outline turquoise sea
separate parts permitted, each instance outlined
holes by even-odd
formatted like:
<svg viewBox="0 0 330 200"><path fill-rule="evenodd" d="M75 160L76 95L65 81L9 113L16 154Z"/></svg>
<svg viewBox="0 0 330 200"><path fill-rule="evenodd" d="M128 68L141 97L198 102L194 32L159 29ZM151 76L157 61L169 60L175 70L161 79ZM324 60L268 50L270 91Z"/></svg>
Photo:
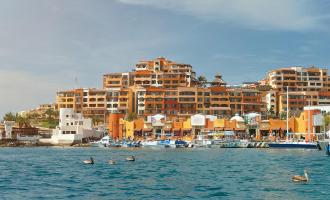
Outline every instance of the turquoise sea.
<svg viewBox="0 0 330 200"><path fill-rule="evenodd" d="M92 148L77 148L40 147L36 148L0 148L0 199L150 199L315 199L330 199L330 157L326 157L324 153L316 150L283 150L261 149L164 149L160 150L143 148L130 150L126 149ZM291 182L291 176L303 173L304 167L310 171L310 182L306 184ZM95 159L95 165L85 165L81 162L91 156ZM136 155L136 161L131 163L124 160L129 155ZM108 165L107 161L112 158L117 161L117 165Z"/></svg>

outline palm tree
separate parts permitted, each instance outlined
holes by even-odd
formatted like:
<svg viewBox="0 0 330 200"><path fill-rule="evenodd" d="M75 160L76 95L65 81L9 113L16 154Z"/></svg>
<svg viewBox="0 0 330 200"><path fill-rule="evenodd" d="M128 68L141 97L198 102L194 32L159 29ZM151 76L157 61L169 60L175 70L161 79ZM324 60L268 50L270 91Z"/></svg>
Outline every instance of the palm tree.
<svg viewBox="0 0 330 200"><path fill-rule="evenodd" d="M51 109L47 109L43 114L42 117L43 119L41 120L45 123L45 127L50 128L55 128L58 123L59 113L58 111L50 108Z"/></svg>
<svg viewBox="0 0 330 200"><path fill-rule="evenodd" d="M31 127L30 120L28 117L23 117L19 115L18 115L16 119L16 122L20 128L24 127L26 128Z"/></svg>
<svg viewBox="0 0 330 200"><path fill-rule="evenodd" d="M93 126L99 125L99 123L104 122L102 118L99 116L93 116L91 117Z"/></svg>
<svg viewBox="0 0 330 200"><path fill-rule="evenodd" d="M207 82L207 80L205 76L199 76L197 79L198 83L200 87L205 87Z"/></svg>
<svg viewBox="0 0 330 200"><path fill-rule="evenodd" d="M126 118L126 120L130 122L135 120L136 118L137 120L137 114L135 112L131 112L130 114L129 112Z"/></svg>
<svg viewBox="0 0 330 200"><path fill-rule="evenodd" d="M44 114L45 114L47 119L54 119L58 118L59 113L57 113L59 112L53 109L47 109Z"/></svg>
<svg viewBox="0 0 330 200"><path fill-rule="evenodd" d="M280 114L280 119L284 120L285 118L286 120L287 116L286 111L282 111Z"/></svg>
<svg viewBox="0 0 330 200"><path fill-rule="evenodd" d="M270 118L275 118L275 113L273 109L273 107L272 107L268 110L267 111L266 115L267 113L267 119Z"/></svg>
<svg viewBox="0 0 330 200"><path fill-rule="evenodd" d="M7 112L3 118L4 121L16 121L17 114L14 114L11 112L8 113Z"/></svg>
<svg viewBox="0 0 330 200"><path fill-rule="evenodd" d="M324 123L325 127L328 127L330 124L330 115L325 113L324 116Z"/></svg>

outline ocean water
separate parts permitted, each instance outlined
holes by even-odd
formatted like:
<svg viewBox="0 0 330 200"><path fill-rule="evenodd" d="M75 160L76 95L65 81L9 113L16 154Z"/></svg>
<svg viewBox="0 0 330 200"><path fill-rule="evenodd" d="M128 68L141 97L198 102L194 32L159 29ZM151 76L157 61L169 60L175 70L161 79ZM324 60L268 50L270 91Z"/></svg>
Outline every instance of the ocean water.
<svg viewBox="0 0 330 200"><path fill-rule="evenodd" d="M330 199L330 157L326 157L324 153L316 150L284 150L262 149L164 149L160 150L143 148L134 150L101 148L73 148L42 147L38 148L0 148L0 199L150 199L323 199ZM298 174L303 174L304 167L310 171L310 180L308 184L291 182L291 176ZM95 159L95 165L85 165L81 162L91 156ZM124 160L129 155L135 155L136 161L131 163ZM117 165L108 165L107 162L110 158L116 160Z"/></svg>

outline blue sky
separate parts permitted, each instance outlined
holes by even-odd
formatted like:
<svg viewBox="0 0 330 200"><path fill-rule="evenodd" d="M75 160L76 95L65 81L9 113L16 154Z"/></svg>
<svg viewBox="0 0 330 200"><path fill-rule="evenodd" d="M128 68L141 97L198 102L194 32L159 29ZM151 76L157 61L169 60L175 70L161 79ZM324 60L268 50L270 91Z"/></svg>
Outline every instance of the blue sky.
<svg viewBox="0 0 330 200"><path fill-rule="evenodd" d="M330 52L330 14L330 0L231 0L179 0L84 0L76 1L54 0L1 0L0 5L0 86L1 95L0 102L0 116L9 111L18 111L35 107L40 104L55 102L56 91L74 88L77 77L79 87L101 87L102 73L130 71L138 60L152 59L158 56L164 56L174 61L191 64L199 75L204 75L210 79L217 72L221 73L226 81L231 84L262 79L269 70L276 68L296 65L305 66L313 65L324 68L330 68Z"/></svg>

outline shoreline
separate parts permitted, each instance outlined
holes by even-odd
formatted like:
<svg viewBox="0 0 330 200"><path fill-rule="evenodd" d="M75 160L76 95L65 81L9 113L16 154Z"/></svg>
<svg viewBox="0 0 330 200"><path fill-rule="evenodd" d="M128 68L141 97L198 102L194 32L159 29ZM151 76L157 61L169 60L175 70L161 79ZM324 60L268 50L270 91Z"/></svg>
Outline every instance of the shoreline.
<svg viewBox="0 0 330 200"><path fill-rule="evenodd" d="M8 142L3 142L0 144L0 148L13 147L90 147L92 146L88 143L77 144L71 145L59 145L45 144L37 143L25 142L12 141Z"/></svg>

